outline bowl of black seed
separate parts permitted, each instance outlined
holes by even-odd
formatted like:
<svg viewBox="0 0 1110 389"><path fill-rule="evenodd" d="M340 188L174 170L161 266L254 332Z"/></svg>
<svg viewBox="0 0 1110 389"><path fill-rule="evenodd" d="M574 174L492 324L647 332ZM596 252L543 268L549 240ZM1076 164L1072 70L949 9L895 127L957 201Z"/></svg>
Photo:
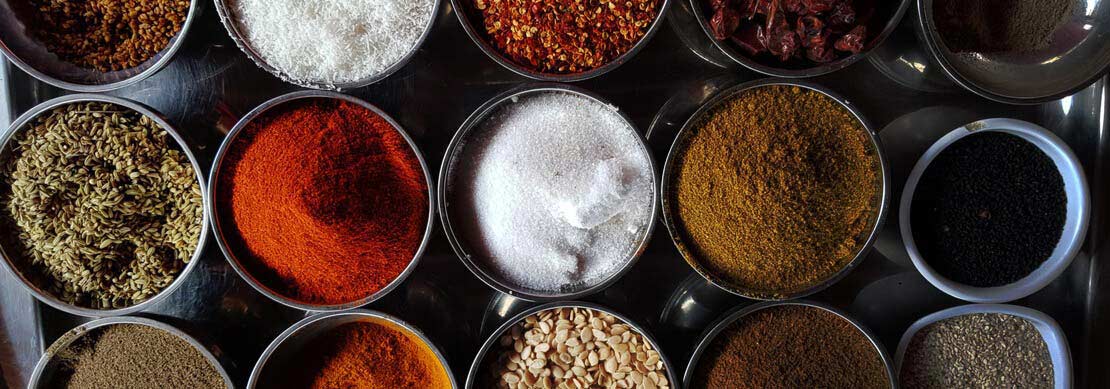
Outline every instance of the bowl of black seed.
<svg viewBox="0 0 1110 389"><path fill-rule="evenodd" d="M902 238L914 265L930 283L950 295L971 302L1007 302L1025 297L1039 290L1059 276L1081 248L1089 220L1090 204L1088 187L1082 167L1069 147L1050 131L1031 123L1012 119L986 119L963 126L944 136L929 148L911 171L901 198L899 221Z"/></svg>

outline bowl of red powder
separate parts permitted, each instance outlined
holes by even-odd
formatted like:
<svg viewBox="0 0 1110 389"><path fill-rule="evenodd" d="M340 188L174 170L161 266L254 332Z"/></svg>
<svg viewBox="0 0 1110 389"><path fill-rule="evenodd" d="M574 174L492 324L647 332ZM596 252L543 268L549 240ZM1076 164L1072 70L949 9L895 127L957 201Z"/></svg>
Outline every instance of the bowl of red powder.
<svg viewBox="0 0 1110 389"><path fill-rule="evenodd" d="M342 310L357 307L379 299L400 284L413 269L427 244L433 222L431 178L425 162L412 138L391 117L369 103L335 92L303 91L277 97L252 110L231 130L220 147L213 166L209 195L214 230L220 247L237 273L259 292L287 306L307 310Z"/></svg>

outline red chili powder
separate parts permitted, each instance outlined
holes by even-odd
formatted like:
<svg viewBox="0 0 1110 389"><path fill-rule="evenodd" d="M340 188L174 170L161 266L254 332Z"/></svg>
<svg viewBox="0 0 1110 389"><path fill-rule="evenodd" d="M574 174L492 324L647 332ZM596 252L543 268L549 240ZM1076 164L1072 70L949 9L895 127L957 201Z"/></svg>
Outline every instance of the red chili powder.
<svg viewBox="0 0 1110 389"><path fill-rule="evenodd" d="M233 253L254 277L281 296L309 304L334 305L360 300L380 290L400 275L420 247L429 214L427 184L418 158L403 136L381 116L359 105L335 99L314 98L294 101L269 110L242 130L230 146L217 184L217 201Z"/></svg>

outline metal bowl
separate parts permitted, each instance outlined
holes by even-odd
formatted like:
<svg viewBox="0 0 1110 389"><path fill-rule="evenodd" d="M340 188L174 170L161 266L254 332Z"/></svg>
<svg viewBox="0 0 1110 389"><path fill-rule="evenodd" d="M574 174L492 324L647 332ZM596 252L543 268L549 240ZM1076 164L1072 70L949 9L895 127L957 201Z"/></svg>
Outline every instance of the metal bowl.
<svg viewBox="0 0 1110 389"><path fill-rule="evenodd" d="M203 345L195 339L182 331L170 325L157 321L145 318L125 316L123 317L103 318L80 325L58 338L43 354L35 366L28 384L26 388L38 388L50 383L56 373L58 367L54 357L66 350L72 343L99 328L122 324L142 325L167 332L188 343L204 357L214 368L222 378L226 388L234 388L233 384L225 369L214 355Z"/></svg>
<svg viewBox="0 0 1110 389"><path fill-rule="evenodd" d="M712 15L707 15L705 4L707 0L689 0L691 8L698 22L706 36L723 53L734 61L751 70L770 76L788 78L801 78L812 77L827 74L851 65L867 56L876 47L882 44L885 39L896 29L912 0L876 0L876 21L887 20L878 34L873 36L863 50L859 53L848 56L823 64L813 64L809 66L785 66L776 58L754 58L728 42L716 40L709 26L709 22ZM869 27L875 26L874 21Z"/></svg>
<svg viewBox="0 0 1110 389"><path fill-rule="evenodd" d="M555 92L571 94L587 98L608 106L614 106L607 101L591 92L573 86L550 83L540 83L514 88L498 95L486 102L467 118L449 144L439 174L438 204L440 217L449 243L463 263L473 274L491 288L514 297L530 301L545 302L575 299L601 291L618 280L629 271L648 245L655 223L649 222L636 248L624 261L620 268L600 282L575 292L541 293L514 285L492 271L488 270L482 259L478 259L476 254L472 254L470 246L459 234L452 220L450 185L454 182L455 166L462 157L467 138L491 115L507 104L512 104L522 96ZM623 111L618 111L630 128L632 135L636 137L648 162L652 172L653 188L659 187L654 160L645 140L633 123ZM659 212L658 201L660 193L656 190L653 199L653 208L650 215L652 222L658 217Z"/></svg>
<svg viewBox="0 0 1110 389"><path fill-rule="evenodd" d="M212 225L217 243L233 269L257 291L275 301L292 308L308 311L335 311L351 309L368 304L384 296L399 286L415 269L431 238L435 217L435 199L432 178L424 158L413 138L389 115L374 105L354 97L334 92L309 90L294 92L279 96L263 103L241 118L225 137L216 154L210 174L210 186L206 196ZM356 104L371 111L385 119L407 142L420 164L428 189L427 195L429 200L427 221L420 246L407 266L394 280L378 291L361 299L341 304L325 305L311 304L295 300L282 295L269 287L253 276L237 255L242 249L235 239L228 238L234 231L228 231L221 220L222 211L219 202L215 197L218 192L219 178L227 154L240 133L256 119L262 116L271 109L299 99L334 99ZM358 268L349 271L360 271Z"/></svg>
<svg viewBox="0 0 1110 389"><path fill-rule="evenodd" d="M281 387L273 382L281 382L282 376L291 367L298 367L300 352L307 344L314 341L320 336L342 325L355 322L387 323L405 330L419 339L435 354L450 381L452 388L458 387L455 377L442 352L422 331L397 318L377 311L361 310L317 314L301 320L278 335L261 354L248 379L247 388L266 387ZM267 371L267 365L273 365L281 371L275 372ZM376 361L366 361L371 364Z"/></svg>
<svg viewBox="0 0 1110 389"><path fill-rule="evenodd" d="M824 304L811 301L799 300L798 301L776 302L763 302L732 310L712 325L702 336L693 352L684 374L683 381L683 389L690 389L697 373L697 369L700 358L706 352L718 335L732 324L746 317L751 314L764 309L790 305L810 307L827 311L850 323L869 340L874 347L884 365L891 388L894 389L898 387L892 361L885 349L874 334L862 323L836 308ZM745 369L751 367L745 366L736 366L737 369Z"/></svg>
<svg viewBox="0 0 1110 389"><path fill-rule="evenodd" d="M635 45L626 52L608 63L594 69L582 72L565 74L547 73L536 71L515 62L505 57L491 44L486 39L484 30L472 22L470 13L473 7L469 5L470 0L451 0L451 4L460 23L464 30L474 43L491 59L503 67L517 74L537 81L560 82L575 82L590 79L607 73L626 63L638 53L651 39L664 23L665 17L670 6L671 0L660 0L660 5L657 16L643 36Z"/></svg>
<svg viewBox="0 0 1110 389"><path fill-rule="evenodd" d="M541 312L558 308L583 308L602 312L615 317L641 335L659 355L664 364L670 389L679 386L678 376L675 369L653 336L642 327L623 315L603 306L592 303L573 301L548 303L528 309L510 318L493 331L476 354L475 358L468 372L465 387L467 389L480 387L482 376L486 371L485 364L490 352L498 345L500 336L511 329L515 325L529 316Z"/></svg>
<svg viewBox="0 0 1110 389"><path fill-rule="evenodd" d="M932 0L918 0L917 5L919 27L923 34L925 45L948 77L965 88L983 97L1003 103L1016 104L1036 104L1056 100L1073 94L1085 88L1104 75L1110 67L1110 28L1107 23L1110 18L1110 8L1107 3L1099 0L1088 0L1076 5L1074 13L1069 21L1056 32L1066 31L1083 37L1071 42L1057 39L1048 47L1039 51L1021 54L1008 53L996 54L963 53L959 54L949 51L939 35L935 25Z"/></svg>
<svg viewBox="0 0 1110 389"><path fill-rule="evenodd" d="M250 42L240 29L239 23L233 9L228 3L235 0L215 0L215 6L221 22L238 48L257 66L282 80L291 84L315 89L341 91L353 89L369 85L385 79L405 66L415 55L420 49L431 32L437 18L438 12L441 6L441 0L434 0L432 13L421 35L407 53L393 65L378 73L355 81L336 83L298 80L289 76L282 70L271 65L252 47Z"/></svg>
<svg viewBox="0 0 1110 389"><path fill-rule="evenodd" d="M50 52L38 41L29 35L11 7L11 1L0 1L0 50L16 66L41 81L59 88L81 92L103 92L122 88L140 82L156 73L167 65L185 42L185 37L193 22L198 16L201 5L200 0L190 0L190 8L179 32L170 40L168 45L150 59L134 68L124 70L107 72L79 67L71 63L62 60Z"/></svg>
<svg viewBox="0 0 1110 389"><path fill-rule="evenodd" d="M841 280L865 258L876 240L888 210L891 195L890 190L890 172L879 138L862 114L844 98L825 88L814 83L776 79L761 79L737 85L723 91L710 99L687 120L672 144L665 163L662 178L662 211L665 224L675 245L682 256L691 267L708 280L722 289L741 296L758 300L786 300L808 296L824 289ZM705 115L712 113L718 106L747 91L771 85L794 86L811 90L822 94L837 102L846 109L860 122L871 145L880 173L880 191L874 202L875 208L866 241L859 247L853 259L834 275L810 287L788 293L771 293L741 289L731 286L729 282L720 279L708 270L701 266L699 259L685 242L684 232L677 224L676 206L668 195L675 180L678 153L683 149L685 137L694 131L694 127L698 125Z"/></svg>
<svg viewBox="0 0 1110 389"><path fill-rule="evenodd" d="M162 300L182 285L189 274L197 265L200 260L209 232L207 227L210 216L208 204L203 204L202 217L197 245L191 258L172 283L153 296L132 306L115 309L95 309L73 305L60 300L44 289L40 288L31 280L23 275L21 260L15 259L19 254L8 253L0 241L0 257L4 268L17 279L38 300L54 308L73 315L88 317L121 316L144 310ZM0 136L0 160L6 159L12 151L12 142L16 134L23 130L28 123L55 108L73 103L90 102L106 102L125 107L150 118L169 134L189 161L194 171L201 191L205 191L206 185L200 165L187 143L165 119L151 108L133 101L113 96L86 94L74 94L60 97L41 103L22 115L13 122L6 133ZM202 198L202 202L208 201Z"/></svg>

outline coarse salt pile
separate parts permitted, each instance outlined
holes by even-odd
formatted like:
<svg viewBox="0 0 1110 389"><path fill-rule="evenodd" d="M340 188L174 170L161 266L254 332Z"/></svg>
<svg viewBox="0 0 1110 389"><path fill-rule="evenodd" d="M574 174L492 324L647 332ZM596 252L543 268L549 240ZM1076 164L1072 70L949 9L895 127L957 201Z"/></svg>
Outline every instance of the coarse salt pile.
<svg viewBox="0 0 1110 389"><path fill-rule="evenodd" d="M505 281L522 289L543 294L577 292L603 282L627 262L647 232L653 207L654 189L649 157L635 131L614 107L580 95L563 92L539 92L513 100L486 119L466 143L454 169L461 171L448 190L460 215L456 220L473 223L460 231L464 233L481 262Z"/></svg>
<svg viewBox="0 0 1110 389"><path fill-rule="evenodd" d="M239 27L248 42L264 61L295 82L302 82L332 84L356 81L378 75L403 59L415 46L434 15L435 0L234 0L232 6Z"/></svg>

